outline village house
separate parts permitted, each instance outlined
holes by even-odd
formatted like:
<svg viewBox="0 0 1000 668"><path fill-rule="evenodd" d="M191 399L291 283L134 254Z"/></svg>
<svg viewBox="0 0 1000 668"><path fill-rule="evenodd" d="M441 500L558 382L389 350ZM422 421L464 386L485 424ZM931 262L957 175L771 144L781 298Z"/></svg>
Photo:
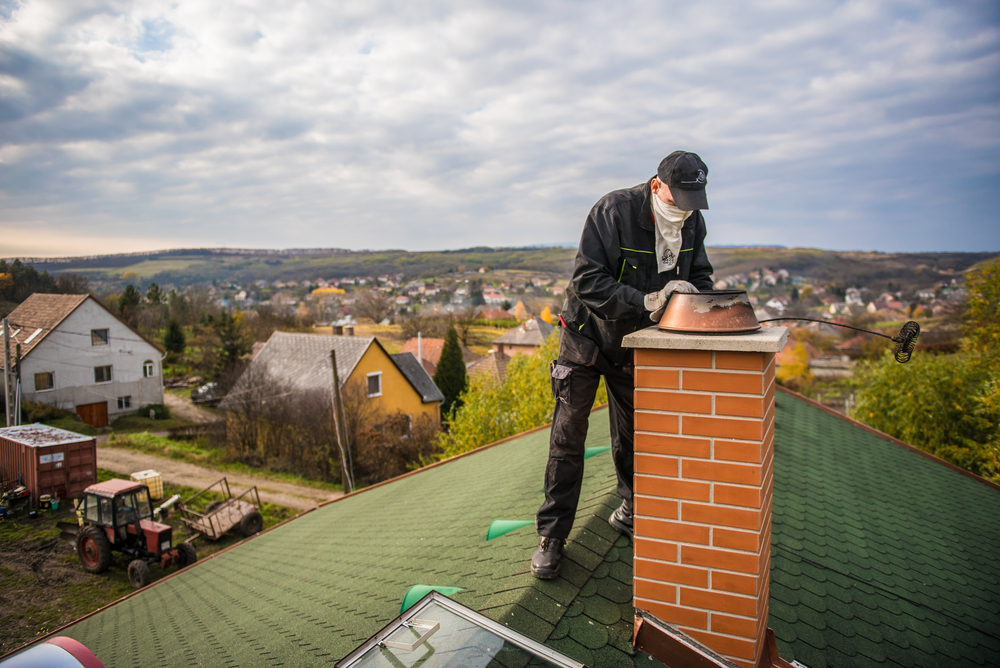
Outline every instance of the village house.
<svg viewBox="0 0 1000 668"><path fill-rule="evenodd" d="M9 314L12 352L19 344L21 353L21 390L24 400L50 404L79 414L83 421L95 427L104 427L119 416L136 413L141 406L163 403L162 366L163 351L107 309L100 301L89 295L36 294L32 295Z"/></svg>
<svg viewBox="0 0 1000 668"><path fill-rule="evenodd" d="M333 386L333 371L331 363L331 351L336 354L338 379L342 388L352 385L358 386L382 413L387 415L399 411L413 419L426 414L440 424L440 405L444 398L434 382L409 352L390 356L375 338L291 333L276 331L270 337L220 405L229 420L239 419L242 409L241 397L260 392L260 385L279 387L285 392L330 391Z"/></svg>
<svg viewBox="0 0 1000 668"><path fill-rule="evenodd" d="M538 318L533 317L527 320L517 327L492 341L493 350L496 355L508 357L519 354L534 354L539 347L553 330L554 326Z"/></svg>

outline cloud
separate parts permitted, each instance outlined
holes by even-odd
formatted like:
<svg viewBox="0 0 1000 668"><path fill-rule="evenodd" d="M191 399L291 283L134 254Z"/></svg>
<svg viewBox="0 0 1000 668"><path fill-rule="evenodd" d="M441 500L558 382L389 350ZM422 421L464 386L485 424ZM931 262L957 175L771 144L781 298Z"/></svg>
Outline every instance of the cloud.
<svg viewBox="0 0 1000 668"><path fill-rule="evenodd" d="M648 179L662 156L677 147L698 151L710 166L710 243L755 243L891 250L1000 250L995 214L1000 201L1000 11L993 2L875 2L817 3L791 0L668 7L660 3L393 2L293 3L91 2L63 4L26 1L0 14L0 230L44 220L48 230L146 247L151 240L184 239L183 245L398 247L421 249L573 241L589 208L603 193Z"/></svg>

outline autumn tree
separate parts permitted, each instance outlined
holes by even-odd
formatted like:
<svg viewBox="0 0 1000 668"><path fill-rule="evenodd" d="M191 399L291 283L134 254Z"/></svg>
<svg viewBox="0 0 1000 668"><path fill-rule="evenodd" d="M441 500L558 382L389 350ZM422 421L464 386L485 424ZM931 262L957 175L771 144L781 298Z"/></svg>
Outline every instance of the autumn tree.
<svg viewBox="0 0 1000 668"><path fill-rule="evenodd" d="M963 317L963 324L966 335L972 348L985 354L994 362L1000 361L1000 256L968 274L966 286L967 292L966 308Z"/></svg>
<svg viewBox="0 0 1000 668"><path fill-rule="evenodd" d="M357 318L366 318L377 324L381 322L393 314L394 304L392 298L385 293L377 290L367 290L358 293L354 305L354 313Z"/></svg>
<svg viewBox="0 0 1000 668"><path fill-rule="evenodd" d="M809 367L809 356L803 343L796 342L789 353L785 354L781 365L777 367L775 374L777 380L780 384L796 391L801 391L812 379L812 374Z"/></svg>

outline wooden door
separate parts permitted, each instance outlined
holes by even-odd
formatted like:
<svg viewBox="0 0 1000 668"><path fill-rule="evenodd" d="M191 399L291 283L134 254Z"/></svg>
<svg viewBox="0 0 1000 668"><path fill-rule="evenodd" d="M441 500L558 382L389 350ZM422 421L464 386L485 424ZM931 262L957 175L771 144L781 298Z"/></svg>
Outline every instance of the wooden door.
<svg viewBox="0 0 1000 668"><path fill-rule="evenodd" d="M83 421L92 427L99 428L109 425L108 415L107 402L99 402L90 404L76 406L76 411Z"/></svg>

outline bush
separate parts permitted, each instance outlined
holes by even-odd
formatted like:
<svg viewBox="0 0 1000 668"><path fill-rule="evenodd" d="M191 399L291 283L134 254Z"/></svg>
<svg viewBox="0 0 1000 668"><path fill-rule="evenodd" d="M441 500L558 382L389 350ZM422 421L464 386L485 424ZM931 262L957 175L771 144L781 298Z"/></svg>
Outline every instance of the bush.
<svg viewBox="0 0 1000 668"><path fill-rule="evenodd" d="M533 355L516 355L509 361L505 380L501 385L489 374L480 374L471 378L468 389L461 395L462 405L449 416L449 432L440 434L437 441L445 457L450 457L545 424L551 421L554 408L549 367L549 362L557 358L559 333L555 329L542 346ZM606 403L608 399L602 378L594 405Z"/></svg>
<svg viewBox="0 0 1000 668"><path fill-rule="evenodd" d="M1000 373L990 368L981 354L970 352L947 355L915 355L908 364L897 364L889 351L876 362L863 365L858 376L859 390L857 405L851 414L855 419L985 478L1000 482Z"/></svg>
<svg viewBox="0 0 1000 668"><path fill-rule="evenodd" d="M141 417L149 417L152 410L153 414L153 420L163 420L170 419L171 415L168 408L162 404L147 404L139 408L138 415Z"/></svg>
<svg viewBox="0 0 1000 668"><path fill-rule="evenodd" d="M36 423L44 423L49 421L67 418L75 418L79 419L75 413L61 409L53 405L40 402L22 401L21 405L22 417L22 423L27 424Z"/></svg>

